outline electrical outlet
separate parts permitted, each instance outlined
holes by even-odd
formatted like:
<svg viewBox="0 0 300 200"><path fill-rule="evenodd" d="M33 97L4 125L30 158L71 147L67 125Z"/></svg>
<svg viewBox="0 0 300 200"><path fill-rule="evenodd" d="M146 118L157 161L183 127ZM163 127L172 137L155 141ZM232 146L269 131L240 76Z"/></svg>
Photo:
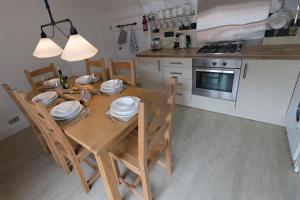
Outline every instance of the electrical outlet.
<svg viewBox="0 0 300 200"><path fill-rule="evenodd" d="M19 116L15 116L17 117L14 117L9 120L8 121L9 125L11 125L18 122L19 120L20 122L20 120Z"/></svg>

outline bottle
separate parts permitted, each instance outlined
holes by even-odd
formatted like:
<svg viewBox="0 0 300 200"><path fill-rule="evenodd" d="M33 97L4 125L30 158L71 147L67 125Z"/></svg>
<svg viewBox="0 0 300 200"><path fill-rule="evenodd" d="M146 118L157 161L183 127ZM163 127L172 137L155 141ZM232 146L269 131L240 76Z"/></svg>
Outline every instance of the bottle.
<svg viewBox="0 0 300 200"><path fill-rule="evenodd" d="M64 89L68 89L67 78L68 77L64 76L61 69L58 69L59 76L60 84L63 88Z"/></svg>
<svg viewBox="0 0 300 200"><path fill-rule="evenodd" d="M146 15L145 16L144 14L142 23L143 25L143 31L148 31L148 25Z"/></svg>

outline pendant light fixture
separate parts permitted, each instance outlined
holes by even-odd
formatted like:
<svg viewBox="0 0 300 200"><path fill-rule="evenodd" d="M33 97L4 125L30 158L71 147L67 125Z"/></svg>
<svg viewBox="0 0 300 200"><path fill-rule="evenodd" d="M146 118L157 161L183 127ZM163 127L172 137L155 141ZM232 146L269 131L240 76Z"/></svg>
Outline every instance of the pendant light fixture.
<svg viewBox="0 0 300 200"><path fill-rule="evenodd" d="M61 55L62 59L70 62L84 60L93 57L99 50L81 36L73 25L70 19L67 19L58 21L54 21L48 2L48 0L44 0L51 22L52 23L46 24L41 26L41 38L38 44L33 53L33 56L40 58L47 58L56 56ZM68 41L64 49L64 50L54 42L50 39L54 38L55 30L59 31L68 38ZM70 26L70 34L64 33L62 29L56 25L69 22ZM46 33L42 29L46 27L52 27L52 35L47 37Z"/></svg>

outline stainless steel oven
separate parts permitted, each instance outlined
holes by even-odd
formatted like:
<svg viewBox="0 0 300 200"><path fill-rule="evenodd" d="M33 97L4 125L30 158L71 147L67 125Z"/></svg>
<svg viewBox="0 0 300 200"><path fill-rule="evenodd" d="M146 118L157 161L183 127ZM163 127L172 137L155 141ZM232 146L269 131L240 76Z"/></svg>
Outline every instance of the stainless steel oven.
<svg viewBox="0 0 300 200"><path fill-rule="evenodd" d="M200 59L193 59L193 83L192 94L197 95L227 100L234 101L236 100L239 81L241 67L242 61L239 59L210 59L202 58Z"/></svg>

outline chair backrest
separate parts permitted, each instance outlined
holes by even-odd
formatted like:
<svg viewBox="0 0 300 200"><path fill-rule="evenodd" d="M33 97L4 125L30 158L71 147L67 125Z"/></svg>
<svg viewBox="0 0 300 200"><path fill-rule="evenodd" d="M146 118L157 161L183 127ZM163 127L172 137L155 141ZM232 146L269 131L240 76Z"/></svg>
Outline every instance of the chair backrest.
<svg viewBox="0 0 300 200"><path fill-rule="evenodd" d="M73 148L69 141L66 137L62 130L49 113L47 109L41 102L35 103L32 102L28 100L25 93L23 92L17 91L13 91L13 93L20 103L29 113L29 114L35 123L42 132L51 140L54 145L59 143L59 145L66 154L70 155L75 156L75 153Z"/></svg>
<svg viewBox="0 0 300 200"><path fill-rule="evenodd" d="M116 62L111 59L110 60L110 64L109 71L110 79L120 79L129 84L135 86L136 84L136 79L135 64L134 60L133 60L126 62Z"/></svg>
<svg viewBox="0 0 300 200"><path fill-rule="evenodd" d="M2 84L2 86L7 93L11 98L20 110L28 121L30 122L32 126L36 124L32 121L32 120L27 111L16 97L14 93L13 94L14 89L13 91L7 84Z"/></svg>
<svg viewBox="0 0 300 200"><path fill-rule="evenodd" d="M173 112L175 103L176 87L176 78L171 78L170 83L167 88L162 91L159 96L153 97L152 101L146 102L140 102L139 106L138 121L138 149L139 165L147 165L147 158L148 152L156 148L160 141L164 138L167 140L171 140L171 133L173 117Z"/></svg>
<svg viewBox="0 0 300 200"><path fill-rule="evenodd" d="M31 71L25 70L24 72L33 90L35 90L42 86L41 80L36 81L34 80L36 77L40 77L49 73L52 73L53 76L47 78L57 78L58 76L56 69L56 68L53 63L50 63L49 66L38 69L30 72Z"/></svg>
<svg viewBox="0 0 300 200"><path fill-rule="evenodd" d="M86 73L89 74L94 73L96 76L97 77L101 79L102 81L106 81L107 79L107 73L106 68L105 61L106 60L102 59L96 61L87 59L85 60L86 68ZM95 68L94 69L98 68L97 72L95 72L91 69Z"/></svg>

